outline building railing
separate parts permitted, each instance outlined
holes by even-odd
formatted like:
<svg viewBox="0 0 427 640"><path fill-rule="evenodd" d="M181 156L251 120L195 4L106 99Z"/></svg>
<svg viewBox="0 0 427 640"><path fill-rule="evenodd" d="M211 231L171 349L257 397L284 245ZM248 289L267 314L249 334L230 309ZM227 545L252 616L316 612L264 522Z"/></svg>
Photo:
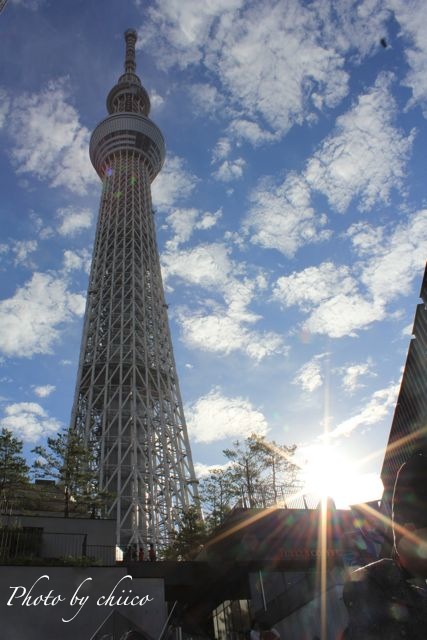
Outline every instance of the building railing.
<svg viewBox="0 0 427 640"><path fill-rule="evenodd" d="M234 506L246 508L266 508L274 506L285 508L314 509L318 507L319 498L303 494L303 484L295 484L294 486L284 485L278 485L274 488L270 486L262 486L256 487L249 493L246 488L242 488L238 503Z"/></svg>
<svg viewBox="0 0 427 640"><path fill-rule="evenodd" d="M114 566L116 562L116 547L112 545L99 545L87 544L87 533L73 533L51 532L45 531L41 528L29 527L1 526L0 531L0 564L33 564L37 565L50 564L88 566Z"/></svg>

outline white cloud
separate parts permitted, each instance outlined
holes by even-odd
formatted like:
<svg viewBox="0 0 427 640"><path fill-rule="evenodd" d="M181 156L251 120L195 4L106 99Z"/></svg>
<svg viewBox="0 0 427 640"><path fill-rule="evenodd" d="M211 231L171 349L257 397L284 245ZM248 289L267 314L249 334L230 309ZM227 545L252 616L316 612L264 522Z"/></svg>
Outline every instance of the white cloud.
<svg viewBox="0 0 427 640"><path fill-rule="evenodd" d="M44 437L54 434L60 429L61 425L56 419L50 417L47 413L39 404L30 402L21 402L7 405L4 410L5 416L2 420L2 425L13 432L17 436L27 442L33 443Z"/></svg>
<svg viewBox="0 0 427 640"><path fill-rule="evenodd" d="M32 261L29 257L38 247L38 242L35 240L9 240L9 244L4 243L0 244L0 254L5 256L11 253L14 255L13 260L14 266L22 265L29 268L34 268Z"/></svg>
<svg viewBox="0 0 427 640"><path fill-rule="evenodd" d="M185 409L190 436L195 442L208 443L229 438L245 438L255 432L261 436L266 434L268 430L268 425L265 417L261 412L254 408L248 400L240 397L230 398L223 395L216 388Z"/></svg>
<svg viewBox="0 0 427 640"><path fill-rule="evenodd" d="M400 385L392 384L390 386L374 392L365 406L355 415L339 424L333 430L328 433L328 437L333 437L348 436L357 428L365 426L369 426L376 424L382 420L388 415L391 408L395 405Z"/></svg>
<svg viewBox="0 0 427 640"><path fill-rule="evenodd" d="M303 390L311 393L323 385L323 376L321 366L321 358L324 356L316 356L308 362L303 365L299 370L293 381L295 383L301 386Z"/></svg>
<svg viewBox="0 0 427 640"><path fill-rule="evenodd" d="M170 212L167 217L167 225L171 227L174 233L174 237L166 243L169 250L174 250L181 244L187 242L190 238L194 230L195 222L199 214L198 210L194 208L188 209L181 208L179 209L175 209Z"/></svg>
<svg viewBox="0 0 427 640"><path fill-rule="evenodd" d="M373 237L377 238L377 243L373 241L370 247L371 257L363 267L361 278L363 284L367 287L374 299L387 303L401 295L410 294L413 280L417 277L424 268L427 254L427 209L423 209L409 216L398 224L392 230L385 228L380 232L373 230ZM355 227L351 227L350 236L356 251L360 250L360 232L363 238L366 232Z"/></svg>
<svg viewBox="0 0 427 640"><path fill-rule="evenodd" d="M191 0L182 0L178 2L174 0L168 0L160 2L153 3L147 11L150 20L145 20L143 25L139 31L138 47L148 46L149 42L153 43L158 53L159 64L165 68L177 64L182 68L200 61L203 55L203 48L209 38L211 27L216 18L238 8L243 4L243 0L212 0L208 2L196 4Z"/></svg>
<svg viewBox="0 0 427 640"><path fill-rule="evenodd" d="M345 391L352 393L356 390L361 388L366 385L360 382L360 378L364 376L376 376L376 374L371 371L372 367L372 361L368 360L367 362L363 363L347 365L339 369L338 371L342 376L342 385Z"/></svg>
<svg viewBox="0 0 427 640"><path fill-rule="evenodd" d="M326 262L316 267L309 267L300 272L295 272L289 276L279 278L273 292L273 297L284 306L298 305L305 312L310 314L304 325L304 329L311 333L327 334L331 337L338 338L347 335L355 335L356 329L362 328L374 321L380 319L384 316L384 310L382 306L377 307L357 293L357 281L346 266L337 267L332 262Z"/></svg>
<svg viewBox="0 0 427 640"><path fill-rule="evenodd" d="M91 261L91 256L90 252L86 249L82 249L77 251L65 250L63 254L63 268L66 273L70 272L70 271L83 269L86 273L90 273Z"/></svg>
<svg viewBox="0 0 427 640"><path fill-rule="evenodd" d="M230 461L224 464L209 465L199 462L194 463L195 474L198 479L204 478L216 471L224 471L232 466L232 462Z"/></svg>
<svg viewBox="0 0 427 640"><path fill-rule="evenodd" d="M190 310L184 307L179 308L176 313L176 319L181 328L183 341L189 347L217 353L229 354L234 351L242 351L255 360L259 360L274 353L287 353L282 337L273 332L261 332L246 326L255 324L261 317L253 313L247 308L254 298L257 292L265 289L265 278L260 274L252 279L244 277L245 266L234 262L230 259L229 250L225 245L217 243L197 246L188 250L166 252L162 259L164 278L168 285L173 278L178 278L191 286L202 287L222 296L223 304L205 298L201 309L199 299Z"/></svg>
<svg viewBox="0 0 427 640"><path fill-rule="evenodd" d="M198 209L174 209L168 213L166 220L167 226L171 227L174 233L173 239L169 241L171 246L175 248L190 239L193 232L195 222L199 213Z"/></svg>
<svg viewBox="0 0 427 640"><path fill-rule="evenodd" d="M295 305L309 315L303 326L308 332L328 335L334 339L348 335L355 336L357 331L386 318L390 312L387 306L400 296L410 294L413 280L421 275L427 253L427 210L421 210L409 216L393 227L374 227L360 224L352 225L347 234L357 255L363 257L363 261L357 262L351 267L337 265L327 262L279 278L273 290L273 297L285 307Z"/></svg>
<svg viewBox="0 0 427 640"><path fill-rule="evenodd" d="M216 111L224 106L224 97L220 94L214 85L196 83L189 87L189 93L197 110L207 113L215 113Z"/></svg>
<svg viewBox="0 0 427 640"><path fill-rule="evenodd" d="M81 125L76 109L67 102L68 94L64 80L48 83L47 88L38 93L21 95L13 100L9 121L10 126L9 131L15 141L10 155L19 173L31 173L41 180L48 180L53 187L64 187L78 194L86 194L89 186L100 182L88 158L89 132L87 128Z"/></svg>
<svg viewBox="0 0 427 640"><path fill-rule="evenodd" d="M0 350L7 356L28 357L38 353L52 353L53 346L59 339L62 326L84 312L85 300L83 296L69 291L65 280L50 274L36 272L25 285L17 289L15 293L11 298L0 301Z"/></svg>
<svg viewBox="0 0 427 640"><path fill-rule="evenodd" d="M310 313L309 317L304 324L304 329L310 333L325 334L336 339L346 335L355 336L357 330L365 327L375 321L383 319L385 315L384 307L380 301L375 303L362 297L357 291L357 280L352 276L348 267L339 267L327 262L315 267L311 267L284 277L279 278L273 292L273 297L281 302L285 307L296 304L304 311Z"/></svg>
<svg viewBox="0 0 427 640"><path fill-rule="evenodd" d="M9 111L10 105L10 99L6 91L0 88L0 130L4 126Z"/></svg>
<svg viewBox="0 0 427 640"><path fill-rule="evenodd" d="M230 154L231 150L231 143L229 139L223 137L218 140L213 150L212 155L212 163L220 161L226 158Z"/></svg>
<svg viewBox="0 0 427 640"><path fill-rule="evenodd" d="M232 264L229 257L229 251L222 243L198 245L191 249L164 253L162 257L162 267L165 281L172 277L177 277L191 284L210 288L214 287L222 289L227 282L233 268Z"/></svg>
<svg viewBox="0 0 427 640"><path fill-rule="evenodd" d="M328 300L324 301L319 307L314 309L308 319L304 324L304 329L310 333L317 334L324 334L334 338L340 338L346 336L356 337L358 329L364 329L374 322L382 320L386 316L384 307L380 304L376 304L367 300L360 295L346 296L340 293L338 293Z"/></svg>
<svg viewBox="0 0 427 640"><path fill-rule="evenodd" d="M202 230L206 230L211 228L216 225L218 221L222 216L222 207L214 212L203 212L200 220L196 224L196 229Z"/></svg>
<svg viewBox="0 0 427 640"><path fill-rule="evenodd" d="M93 216L91 210L84 208L81 209L70 206L68 207L59 209L57 212L57 216L60 221L58 228L58 233L63 236L74 236L84 230L89 229L92 225Z"/></svg>
<svg viewBox="0 0 427 640"><path fill-rule="evenodd" d="M360 96L355 106L337 119L335 131L323 141L319 149L308 163L305 173L305 177L311 188L323 192L333 207L340 212L344 212L353 198L359 197L361 210L368 210L379 201L388 202L390 191L401 186L405 171L405 167L412 145L414 134L405 137L403 133L392 125L396 115L396 104L390 92L391 75L381 74L372 89Z"/></svg>
<svg viewBox="0 0 427 640"><path fill-rule="evenodd" d="M301 246L322 241L328 238L331 233L323 228L327 222L326 216L314 210L311 205L309 188L303 178L293 173L289 173L283 183L276 185L271 178L263 178L250 196L251 204L250 211L244 223L244 230L252 234L251 241L264 247L276 249L291 258Z"/></svg>
<svg viewBox="0 0 427 640"><path fill-rule="evenodd" d="M184 160L176 156L167 156L164 167L152 184L153 207L162 210L166 210L178 202L188 197L194 189L199 179L186 169Z"/></svg>
<svg viewBox="0 0 427 640"><path fill-rule="evenodd" d="M188 241L195 230L206 230L214 226L222 215L221 208L214 212L201 212L194 208L189 209L175 209L170 212L167 217L167 225L171 227L174 233L173 238L166 243L167 251L175 251L179 245Z"/></svg>
<svg viewBox="0 0 427 640"><path fill-rule="evenodd" d="M411 323L405 326L402 330L402 336L409 337L411 337L413 334L413 327L414 323L412 321Z"/></svg>
<svg viewBox="0 0 427 640"><path fill-rule="evenodd" d="M255 146L256 146L264 142L271 142L277 139L278 136L268 131L262 129L256 122L245 119L236 119L231 122L228 128L229 133L237 138L246 140Z"/></svg>
<svg viewBox="0 0 427 640"><path fill-rule="evenodd" d="M23 240L21 241L15 241L12 246L12 250L15 255L14 262L15 266L22 264L26 265L31 266L31 262L27 260L28 256L36 250L38 246L37 240Z"/></svg>
<svg viewBox="0 0 427 640"><path fill-rule="evenodd" d="M150 92L150 102L152 109L156 109L155 110L159 109L163 106L164 102L164 98L157 93L153 88Z"/></svg>
<svg viewBox="0 0 427 640"><path fill-rule="evenodd" d="M361 210L370 208L378 201L387 202L392 188L400 188L413 139L413 132L407 137L392 125L396 112L396 106L390 92L391 77L382 73L372 89L360 97L356 105L349 111L338 118L336 129L323 143L307 164L305 171L300 174L289 173L282 184L276 185L270 177L263 178L251 195L251 207L243 228L251 234L251 241L264 247L276 249L291 258L299 248L307 244L324 240L330 237L330 232L323 228L327 221L326 216L315 211L311 204L311 190L318 190L325 194L333 206L339 211L344 211L355 197L359 198Z"/></svg>
<svg viewBox="0 0 427 640"><path fill-rule="evenodd" d="M283 337L276 333L256 331L245 326L245 311L242 312L242 316L232 314L229 310L221 308L212 313L208 313L201 311L196 312L181 308L178 313L177 318L182 331L182 338L187 347L220 354L227 355L236 351L240 351L257 361L276 353L287 354L287 349L283 343ZM253 321L250 315L249 321Z"/></svg>
<svg viewBox="0 0 427 640"><path fill-rule="evenodd" d="M357 282L353 277L349 268L345 266L338 267L331 262L325 262L316 267L309 267L299 272L294 272L288 276L283 276L279 278L273 291L273 298L279 301L285 307L296 305L300 306L304 310L308 310L322 302L331 298L337 290L346 295L354 294L357 287Z"/></svg>
<svg viewBox="0 0 427 640"><path fill-rule="evenodd" d="M299 0L266 0L261 3L245 3L241 0L217 0L196 4L191 0L155 0L145 14L138 46L152 46L157 52L158 64L167 69L175 65L184 68L190 65L203 64L216 82L217 89L209 85L198 85L199 105L209 112L222 105L221 98L225 93L235 108L224 116L234 118L237 109L249 121L262 120L257 125L264 130L267 122L274 134L283 135L293 124L313 121L318 110L335 106L348 92L348 75L344 68L344 54L351 52L360 59L378 48L380 35L384 35L389 13L381 0L349 0L337 9L335 0L320 0L308 4Z"/></svg>
<svg viewBox="0 0 427 640"><path fill-rule="evenodd" d="M45 385L37 386L33 386L34 393L39 397L42 398L47 397L52 394L55 390L57 388L53 385L49 384Z"/></svg>
<svg viewBox="0 0 427 640"><path fill-rule="evenodd" d="M242 177L243 173L246 163L244 159L240 157L233 160L224 160L218 168L213 174L216 179L223 182L229 182Z"/></svg>
<svg viewBox="0 0 427 640"><path fill-rule="evenodd" d="M418 103L422 106L425 115L427 118L427 35L425 27L427 23L427 6L424 0L413 0L409 3L403 0L388 0L389 7L394 11L396 19L401 27L401 33L411 42L411 46L406 49L406 56L409 67L409 70L405 79L405 84L412 89L412 99L410 103L411 106Z"/></svg>
<svg viewBox="0 0 427 640"><path fill-rule="evenodd" d="M318 23L315 12L295 0L276 2L272 0L262 3L250 4L242 13L222 16L215 38L210 44L206 64L217 73L222 83L234 101L250 116L260 115L275 132L283 134L295 123L302 123L319 105L320 99L313 101L312 94L318 95L326 106L334 106L346 95L348 77L343 68L343 58L329 46L325 47L320 43Z"/></svg>
<svg viewBox="0 0 427 640"><path fill-rule="evenodd" d="M372 255L373 252L376 252L381 244L386 244L386 240L384 237L385 227L374 227L366 222L364 221L353 224L349 227L346 234L350 239L354 250L357 255L362 257Z"/></svg>
<svg viewBox="0 0 427 640"><path fill-rule="evenodd" d="M55 234L54 230L49 226L44 227L44 220L33 211L30 211L29 217L34 227L36 232L40 239L47 239L51 237Z"/></svg>
<svg viewBox="0 0 427 640"><path fill-rule="evenodd" d="M348 0L340 5L338 11L335 0L317 0L315 8L320 20L324 44L331 47L340 52L356 52L356 59L360 60L380 47L379 39L387 35L386 24L390 17L390 11L386 5L390 5L389 0L385 3L381 0Z"/></svg>

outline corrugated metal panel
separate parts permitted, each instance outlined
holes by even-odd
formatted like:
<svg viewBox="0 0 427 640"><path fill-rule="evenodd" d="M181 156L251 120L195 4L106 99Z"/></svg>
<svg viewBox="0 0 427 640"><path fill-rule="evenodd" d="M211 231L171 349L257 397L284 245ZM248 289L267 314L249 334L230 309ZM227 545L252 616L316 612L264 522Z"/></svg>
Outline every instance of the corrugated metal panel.
<svg viewBox="0 0 427 640"><path fill-rule="evenodd" d="M420 295L424 303L417 306L414 322L413 337L410 343L401 385L384 460L381 476L384 485L386 500L391 495L397 471L408 458L416 447L427 444L427 312L425 304L427 300L427 268L426 266Z"/></svg>

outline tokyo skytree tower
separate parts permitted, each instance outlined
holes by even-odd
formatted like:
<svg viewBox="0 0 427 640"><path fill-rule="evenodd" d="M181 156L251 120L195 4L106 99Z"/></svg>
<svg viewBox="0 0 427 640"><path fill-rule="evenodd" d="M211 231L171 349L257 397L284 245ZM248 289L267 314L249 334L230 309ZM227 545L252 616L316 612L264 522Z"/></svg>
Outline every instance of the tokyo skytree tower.
<svg viewBox="0 0 427 640"><path fill-rule="evenodd" d="M189 507L197 496L197 487L173 354L156 240L150 185L161 169L166 154L162 133L149 118L150 100L135 71L135 46L137 35L133 29L125 32L126 49L125 71L107 97L108 116L94 129L90 144L90 159L103 184L89 285L78 374L71 425L84 439L85 444L95 452L99 473L99 487L108 494L107 516L117 520L117 544L123 546L131 543L144 546L151 542L161 547L168 543L171 534L179 525L182 511Z"/></svg>

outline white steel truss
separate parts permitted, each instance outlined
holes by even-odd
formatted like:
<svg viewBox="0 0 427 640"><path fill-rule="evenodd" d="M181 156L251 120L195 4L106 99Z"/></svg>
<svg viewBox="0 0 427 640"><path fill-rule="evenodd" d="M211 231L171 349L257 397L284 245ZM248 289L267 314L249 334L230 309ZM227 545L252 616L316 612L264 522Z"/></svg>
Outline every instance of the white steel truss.
<svg viewBox="0 0 427 640"><path fill-rule="evenodd" d="M151 542L161 548L169 542L171 533L179 527L182 512L197 499L197 487L173 354L156 241L150 184L162 167L165 153L163 138L159 130L148 117L150 104L148 96L135 72L135 52L136 32L129 30L125 33L126 47L125 71L107 98L109 116L98 125L91 138L90 158L103 183L103 187L90 278L76 391L72 414L71 429L77 429L96 456L99 467L99 487L109 495L107 514L117 520L117 544L123 546L134 543L138 547Z"/></svg>

